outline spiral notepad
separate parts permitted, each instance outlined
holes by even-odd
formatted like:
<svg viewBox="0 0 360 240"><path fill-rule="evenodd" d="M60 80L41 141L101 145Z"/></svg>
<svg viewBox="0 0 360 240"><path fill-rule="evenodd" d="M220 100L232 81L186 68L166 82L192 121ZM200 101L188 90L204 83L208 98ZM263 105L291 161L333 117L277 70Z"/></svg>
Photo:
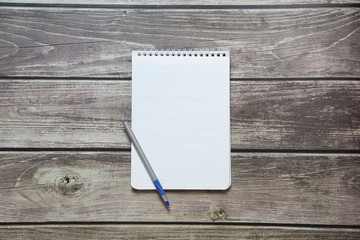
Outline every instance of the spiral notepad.
<svg viewBox="0 0 360 240"><path fill-rule="evenodd" d="M228 188L231 184L230 127L230 81L229 76L230 60L228 51L133 51L132 59L132 128L152 167L165 189L223 190ZM134 148L131 150L131 186L136 189L154 189L154 186Z"/></svg>

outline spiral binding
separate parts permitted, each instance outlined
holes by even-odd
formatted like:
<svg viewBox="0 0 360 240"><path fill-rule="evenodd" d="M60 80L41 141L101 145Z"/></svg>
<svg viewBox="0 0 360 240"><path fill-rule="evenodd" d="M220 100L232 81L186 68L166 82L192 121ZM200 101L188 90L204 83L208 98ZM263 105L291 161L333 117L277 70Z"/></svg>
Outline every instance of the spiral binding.
<svg viewBox="0 0 360 240"><path fill-rule="evenodd" d="M215 50L217 51L212 51L200 50L202 51L192 50L187 51L181 50L139 50L134 52L137 56L141 56L148 57L146 56L154 57L152 56L159 57L224 57L228 56L229 52L227 51L223 51Z"/></svg>

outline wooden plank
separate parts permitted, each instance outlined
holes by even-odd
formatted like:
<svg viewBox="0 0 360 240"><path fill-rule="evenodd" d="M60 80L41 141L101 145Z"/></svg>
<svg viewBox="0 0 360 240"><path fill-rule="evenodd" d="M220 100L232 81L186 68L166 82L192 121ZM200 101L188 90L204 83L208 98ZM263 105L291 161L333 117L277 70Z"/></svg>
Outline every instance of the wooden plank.
<svg viewBox="0 0 360 240"><path fill-rule="evenodd" d="M251 240L256 239L261 239L265 240L269 239L286 240L290 240L294 239L299 240L318 239L320 240L357 239L360 233L360 229L326 228L274 227L264 227L224 225L202 225L178 224L170 225L152 224L140 225L136 224L82 225L45 225L0 226L0 235L3 240L10 239L15 240L20 239L49 240L53 239L60 240L79 240L83 239L90 240L95 240L125 239L129 240L134 239L138 240L147 239L237 239L235 240L247 239Z"/></svg>
<svg viewBox="0 0 360 240"><path fill-rule="evenodd" d="M231 51L231 78L263 78L350 77L360 77L360 46L358 42L360 35L360 8L352 8L238 9L140 9L116 8L112 9L72 8L5 8L0 8L0 31L0 75L7 76L84 77L97 77L126 78L131 77L131 50L140 49L227 49Z"/></svg>
<svg viewBox="0 0 360 240"><path fill-rule="evenodd" d="M359 225L360 221L360 154L352 154L238 153L232 155L232 187L226 191L168 191L167 193L172 205L170 211L164 206L155 191L137 191L130 188L130 152L0 152L0 169L1 173L0 184L0 222L84 221L187 222L272 223Z"/></svg>
<svg viewBox="0 0 360 240"><path fill-rule="evenodd" d="M258 0L244 0L240 1L236 0L209 0L205 1L197 0L189 0L185 1L173 0L165 0L167 1L159 0L120 0L108 0L104 1L98 0L6 0L5 3L14 4L44 4L49 5L53 4L70 5L90 5L113 6L147 6L151 5L164 6L211 6L225 5L236 6L255 6L260 5L260 6L283 5L292 5L315 4L322 4L326 5L341 4L348 4L359 3L355 0L290 0L270 0L266 1Z"/></svg>
<svg viewBox="0 0 360 240"><path fill-rule="evenodd" d="M359 116L360 94L360 81L232 81L231 86L231 132L233 149L288 149L337 150L341 149L360 150L360 120ZM129 142L120 121L131 119L131 82L127 81L47 80L0 80L0 147L7 148L129 148Z"/></svg>

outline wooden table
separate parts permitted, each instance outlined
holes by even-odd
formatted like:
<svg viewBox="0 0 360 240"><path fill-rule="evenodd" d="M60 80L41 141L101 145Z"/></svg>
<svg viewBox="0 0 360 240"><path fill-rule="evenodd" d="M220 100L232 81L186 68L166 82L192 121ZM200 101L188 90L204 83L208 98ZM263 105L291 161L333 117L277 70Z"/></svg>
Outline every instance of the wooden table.
<svg viewBox="0 0 360 240"><path fill-rule="evenodd" d="M360 239L360 3L354 0L273 0L269 1L251 0L240 2L234 0L212 1L192 0L188 1L128 0L121 1L79 0L8 0L0 5L0 239L292 239ZM131 51L138 49L215 49L231 50L231 95L232 187L227 191L168 191L173 206L169 211L163 206L154 192L132 190L130 186L130 153L129 142L120 121L131 118Z"/></svg>

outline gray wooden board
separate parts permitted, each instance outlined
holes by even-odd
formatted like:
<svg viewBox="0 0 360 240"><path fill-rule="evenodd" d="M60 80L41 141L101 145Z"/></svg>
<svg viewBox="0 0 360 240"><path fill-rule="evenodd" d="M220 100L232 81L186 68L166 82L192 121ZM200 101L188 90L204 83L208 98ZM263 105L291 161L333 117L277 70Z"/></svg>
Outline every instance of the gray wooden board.
<svg viewBox="0 0 360 240"><path fill-rule="evenodd" d="M236 0L209 0L205 1L199 0L189 0L185 1L173 0L120 0L108 0L104 1L98 0L6 0L2 2L13 4L39 4L50 5L54 4L69 5L89 5L114 6L119 6L123 5L128 6L147 6L151 5L162 6L185 6L189 7L194 6L216 6L220 5L241 6L264 6L281 5L285 6L290 5L298 5L300 6L304 4L324 4L328 5L337 4L347 4L360 3L356 0L290 0L270 0L266 1L258 0L244 0L240 1Z"/></svg>
<svg viewBox="0 0 360 240"><path fill-rule="evenodd" d="M97 77L126 78L131 77L131 51L139 49L227 49L231 51L231 78L336 77L359 77L360 69L360 45L358 44L360 36L360 8L303 8L271 9L142 9L116 8L112 9L74 8L12 8L2 7L0 11L0 76L89 77Z"/></svg>
<svg viewBox="0 0 360 240"><path fill-rule="evenodd" d="M171 203L171 209L167 210L155 191L141 191L133 190L130 185L130 152L0 152L0 222L84 221L167 222L189 222L274 223L360 225L360 154L252 153L237 153L232 155L232 187L226 191L168 191L167 194Z"/></svg>
<svg viewBox="0 0 360 240"><path fill-rule="evenodd" d="M284 81L231 81L231 140L233 149L284 149L337 150L341 149L354 150L360 150L360 117L359 113L360 97L360 81ZM129 141L124 131L121 121L131 119L131 82L111 80L104 81L74 80L0 80L0 147L7 148L129 148Z"/></svg>
<svg viewBox="0 0 360 240"><path fill-rule="evenodd" d="M170 225L154 224L139 225L137 224L118 224L96 225L92 224L84 225L76 225L72 224L64 225L45 225L29 225L7 226L0 226L0 235L2 239L21 240L25 239L32 240L49 240L53 239L60 240L92 240L131 239L141 240L146 239L222 239L251 240L255 239L270 240L290 240L294 239L299 240L305 240L314 239L321 240L358 239L360 233L359 229L324 228L290 227L266 227L223 225L216 225L210 224L206 225L174 224Z"/></svg>

